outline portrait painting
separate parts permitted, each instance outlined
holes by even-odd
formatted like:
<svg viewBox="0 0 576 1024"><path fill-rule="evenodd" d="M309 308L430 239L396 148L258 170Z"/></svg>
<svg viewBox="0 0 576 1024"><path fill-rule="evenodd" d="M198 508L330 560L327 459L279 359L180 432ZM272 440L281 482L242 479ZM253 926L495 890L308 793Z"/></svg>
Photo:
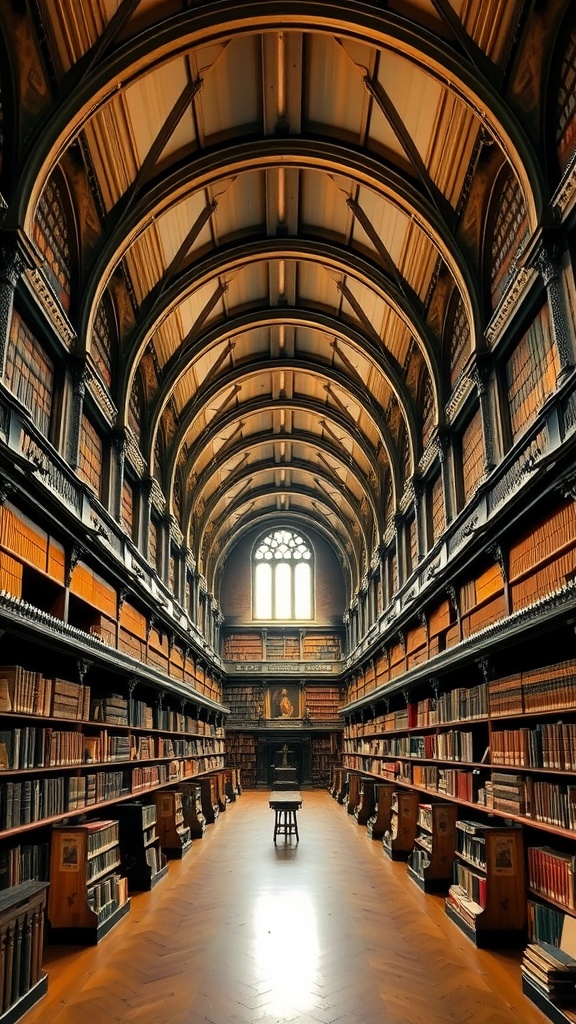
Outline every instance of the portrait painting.
<svg viewBox="0 0 576 1024"><path fill-rule="evenodd" d="M300 704L301 689L297 684L287 683L278 683L269 686L266 693L267 701L267 717L275 719L292 719L301 717Z"/></svg>

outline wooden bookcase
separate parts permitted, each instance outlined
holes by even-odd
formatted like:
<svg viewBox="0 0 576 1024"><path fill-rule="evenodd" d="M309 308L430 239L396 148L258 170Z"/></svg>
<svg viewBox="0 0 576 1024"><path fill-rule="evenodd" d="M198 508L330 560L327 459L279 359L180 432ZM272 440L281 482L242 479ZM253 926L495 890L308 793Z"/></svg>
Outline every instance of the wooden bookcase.
<svg viewBox="0 0 576 1024"><path fill-rule="evenodd" d="M345 802L346 808L348 814L354 815L357 807L360 801L360 790L361 778L360 774L354 771L350 771L348 774L348 789Z"/></svg>
<svg viewBox="0 0 576 1024"><path fill-rule="evenodd" d="M385 831L382 842L385 853L393 860L406 860L412 851L414 846L417 828L419 795L416 791L408 790L395 790L392 802L390 828Z"/></svg>
<svg viewBox="0 0 576 1024"><path fill-rule="evenodd" d="M354 812L358 825L366 825L374 811L375 805L375 781L364 777L360 780L360 789L359 800Z"/></svg>
<svg viewBox="0 0 576 1024"><path fill-rule="evenodd" d="M525 940L526 908L523 833L520 827L496 827L473 821L459 820L456 824L456 841L454 883L450 888L445 905L446 913L478 947L487 947L498 945L520 945Z"/></svg>
<svg viewBox="0 0 576 1024"><path fill-rule="evenodd" d="M385 832L390 829L391 825L392 807L395 788L394 783L381 783L375 782L375 805L373 814L368 820L366 825L368 835L374 840L382 840Z"/></svg>
<svg viewBox="0 0 576 1024"><path fill-rule="evenodd" d="M52 830L50 865L50 885L48 903L49 939L55 942L94 945L130 910L127 881L120 873L122 859L119 838L119 825L117 820L99 820L81 824L56 826Z"/></svg>
<svg viewBox="0 0 576 1024"><path fill-rule="evenodd" d="M157 814L157 828L162 850L169 858L180 859L188 852L192 844L190 829L184 820L183 803L182 793L178 791L163 791L155 793L155 802Z"/></svg>
<svg viewBox="0 0 576 1024"><path fill-rule="evenodd" d="M226 767L240 771L245 788L255 788L256 784L256 739L252 734L231 732L226 736Z"/></svg>
<svg viewBox="0 0 576 1024"><path fill-rule="evenodd" d="M182 796L182 804L183 822L189 829L192 840L198 839L203 837L206 829L206 820L202 810L202 791L199 783L196 779L195 781L181 782L178 786L178 790Z"/></svg>
<svg viewBox="0 0 576 1024"><path fill-rule="evenodd" d="M212 777L205 777L198 780L200 786L202 811L206 824L213 824L217 819L220 811L216 786L216 780Z"/></svg>
<svg viewBox="0 0 576 1024"><path fill-rule="evenodd" d="M125 802L117 805L114 812L119 822L119 835L123 870L128 880L129 892L149 891L168 873L166 858L162 851L160 838L156 828L157 812L156 803L144 804L137 802Z"/></svg>
<svg viewBox="0 0 576 1024"><path fill-rule="evenodd" d="M427 804L419 803L418 810L417 829L414 848L408 859L408 874L424 891L446 891L452 879L456 842L456 827L457 809L455 804L434 802Z"/></svg>
<svg viewBox="0 0 576 1024"><path fill-rule="evenodd" d="M0 948L2 952L0 962L0 1021L4 1024L13 1024L35 1004L47 992L47 975L41 970L46 908L46 894L48 886L46 882L27 881L0 892Z"/></svg>

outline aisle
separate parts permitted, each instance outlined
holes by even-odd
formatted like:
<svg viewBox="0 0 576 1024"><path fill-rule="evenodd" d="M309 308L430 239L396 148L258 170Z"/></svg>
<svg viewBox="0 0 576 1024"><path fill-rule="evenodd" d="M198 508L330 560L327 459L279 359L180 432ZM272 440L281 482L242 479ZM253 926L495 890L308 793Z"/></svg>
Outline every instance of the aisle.
<svg viewBox="0 0 576 1024"><path fill-rule="evenodd" d="M440 897L425 896L406 876L406 865L387 860L380 843L369 840L364 829L324 791L305 792L299 817L300 841L279 839L276 848L272 841L273 818L265 793L246 792L226 810L182 862L171 861L169 875L152 893L133 896L131 913L94 949L49 948L46 957L50 978L48 996L24 1018L25 1024L233 1024L475 1024L542 1024L544 1018L521 994L516 956L478 951L444 915Z"/></svg>

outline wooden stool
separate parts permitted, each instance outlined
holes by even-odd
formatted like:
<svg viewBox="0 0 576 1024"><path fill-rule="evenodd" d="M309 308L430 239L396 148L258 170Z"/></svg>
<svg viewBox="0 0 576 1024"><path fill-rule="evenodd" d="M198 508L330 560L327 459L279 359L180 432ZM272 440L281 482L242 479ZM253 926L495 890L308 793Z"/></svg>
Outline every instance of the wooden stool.
<svg viewBox="0 0 576 1024"><path fill-rule="evenodd" d="M274 810L275 815L273 841L276 843L277 835L283 835L286 837L294 835L298 843L299 837L297 823L297 810L302 806L302 799L299 792L293 791L291 792L275 792L271 794L269 801L269 806Z"/></svg>
<svg viewBox="0 0 576 1024"><path fill-rule="evenodd" d="M275 808L275 814L274 835L273 840L275 844L277 835L284 835L285 837L295 835L298 843L299 839L297 824L297 813L296 809Z"/></svg>

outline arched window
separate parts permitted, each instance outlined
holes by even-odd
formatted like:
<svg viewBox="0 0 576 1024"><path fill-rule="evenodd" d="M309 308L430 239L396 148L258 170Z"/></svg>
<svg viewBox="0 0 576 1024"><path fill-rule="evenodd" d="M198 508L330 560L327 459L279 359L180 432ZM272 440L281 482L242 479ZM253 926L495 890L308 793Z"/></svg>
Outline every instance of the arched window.
<svg viewBox="0 0 576 1024"><path fill-rule="evenodd" d="M451 314L448 319L450 344L450 384L453 389L461 374L470 352L470 326L462 298L460 294L456 292L451 304Z"/></svg>
<svg viewBox="0 0 576 1024"><path fill-rule="evenodd" d="M112 379L112 348L116 333L114 310L109 294L104 294L98 308L93 327L91 349L93 360L103 382L110 388Z"/></svg>
<svg viewBox="0 0 576 1024"><path fill-rule="evenodd" d="M573 26L568 39L562 62L560 77L560 85L557 104L556 143L562 173L571 161L576 148L576 26Z"/></svg>
<svg viewBox="0 0 576 1024"><path fill-rule="evenodd" d="M497 307L505 292L513 275L515 258L527 240L529 231L528 216L523 194L519 183L511 169L507 169L504 177L500 176L494 191L498 206L495 217L490 249L490 286L493 309Z"/></svg>
<svg viewBox="0 0 576 1024"><path fill-rule="evenodd" d="M71 300L72 261L71 244L71 226L72 216L64 178L57 169L47 182L43 190L37 207L34 234L36 243L45 261L44 267L50 284L66 313L70 310Z"/></svg>
<svg viewBox="0 0 576 1024"><path fill-rule="evenodd" d="M422 444L425 449L431 439L435 425L435 417L434 396L431 382L428 376L425 383L422 404Z"/></svg>
<svg viewBox="0 0 576 1024"><path fill-rule="evenodd" d="M255 619L278 620L307 620L313 617L313 555L310 545L302 536L289 529L278 529L262 538L255 547L253 555L253 573L254 615Z"/></svg>
<svg viewBox="0 0 576 1024"><path fill-rule="evenodd" d="M133 378L129 403L128 422L139 444L141 440L142 421L143 399L142 383L138 371Z"/></svg>
<svg viewBox="0 0 576 1024"><path fill-rule="evenodd" d="M16 311L12 321L7 349L5 377L4 382L28 410L33 420L45 437L49 436L54 386L54 365Z"/></svg>

